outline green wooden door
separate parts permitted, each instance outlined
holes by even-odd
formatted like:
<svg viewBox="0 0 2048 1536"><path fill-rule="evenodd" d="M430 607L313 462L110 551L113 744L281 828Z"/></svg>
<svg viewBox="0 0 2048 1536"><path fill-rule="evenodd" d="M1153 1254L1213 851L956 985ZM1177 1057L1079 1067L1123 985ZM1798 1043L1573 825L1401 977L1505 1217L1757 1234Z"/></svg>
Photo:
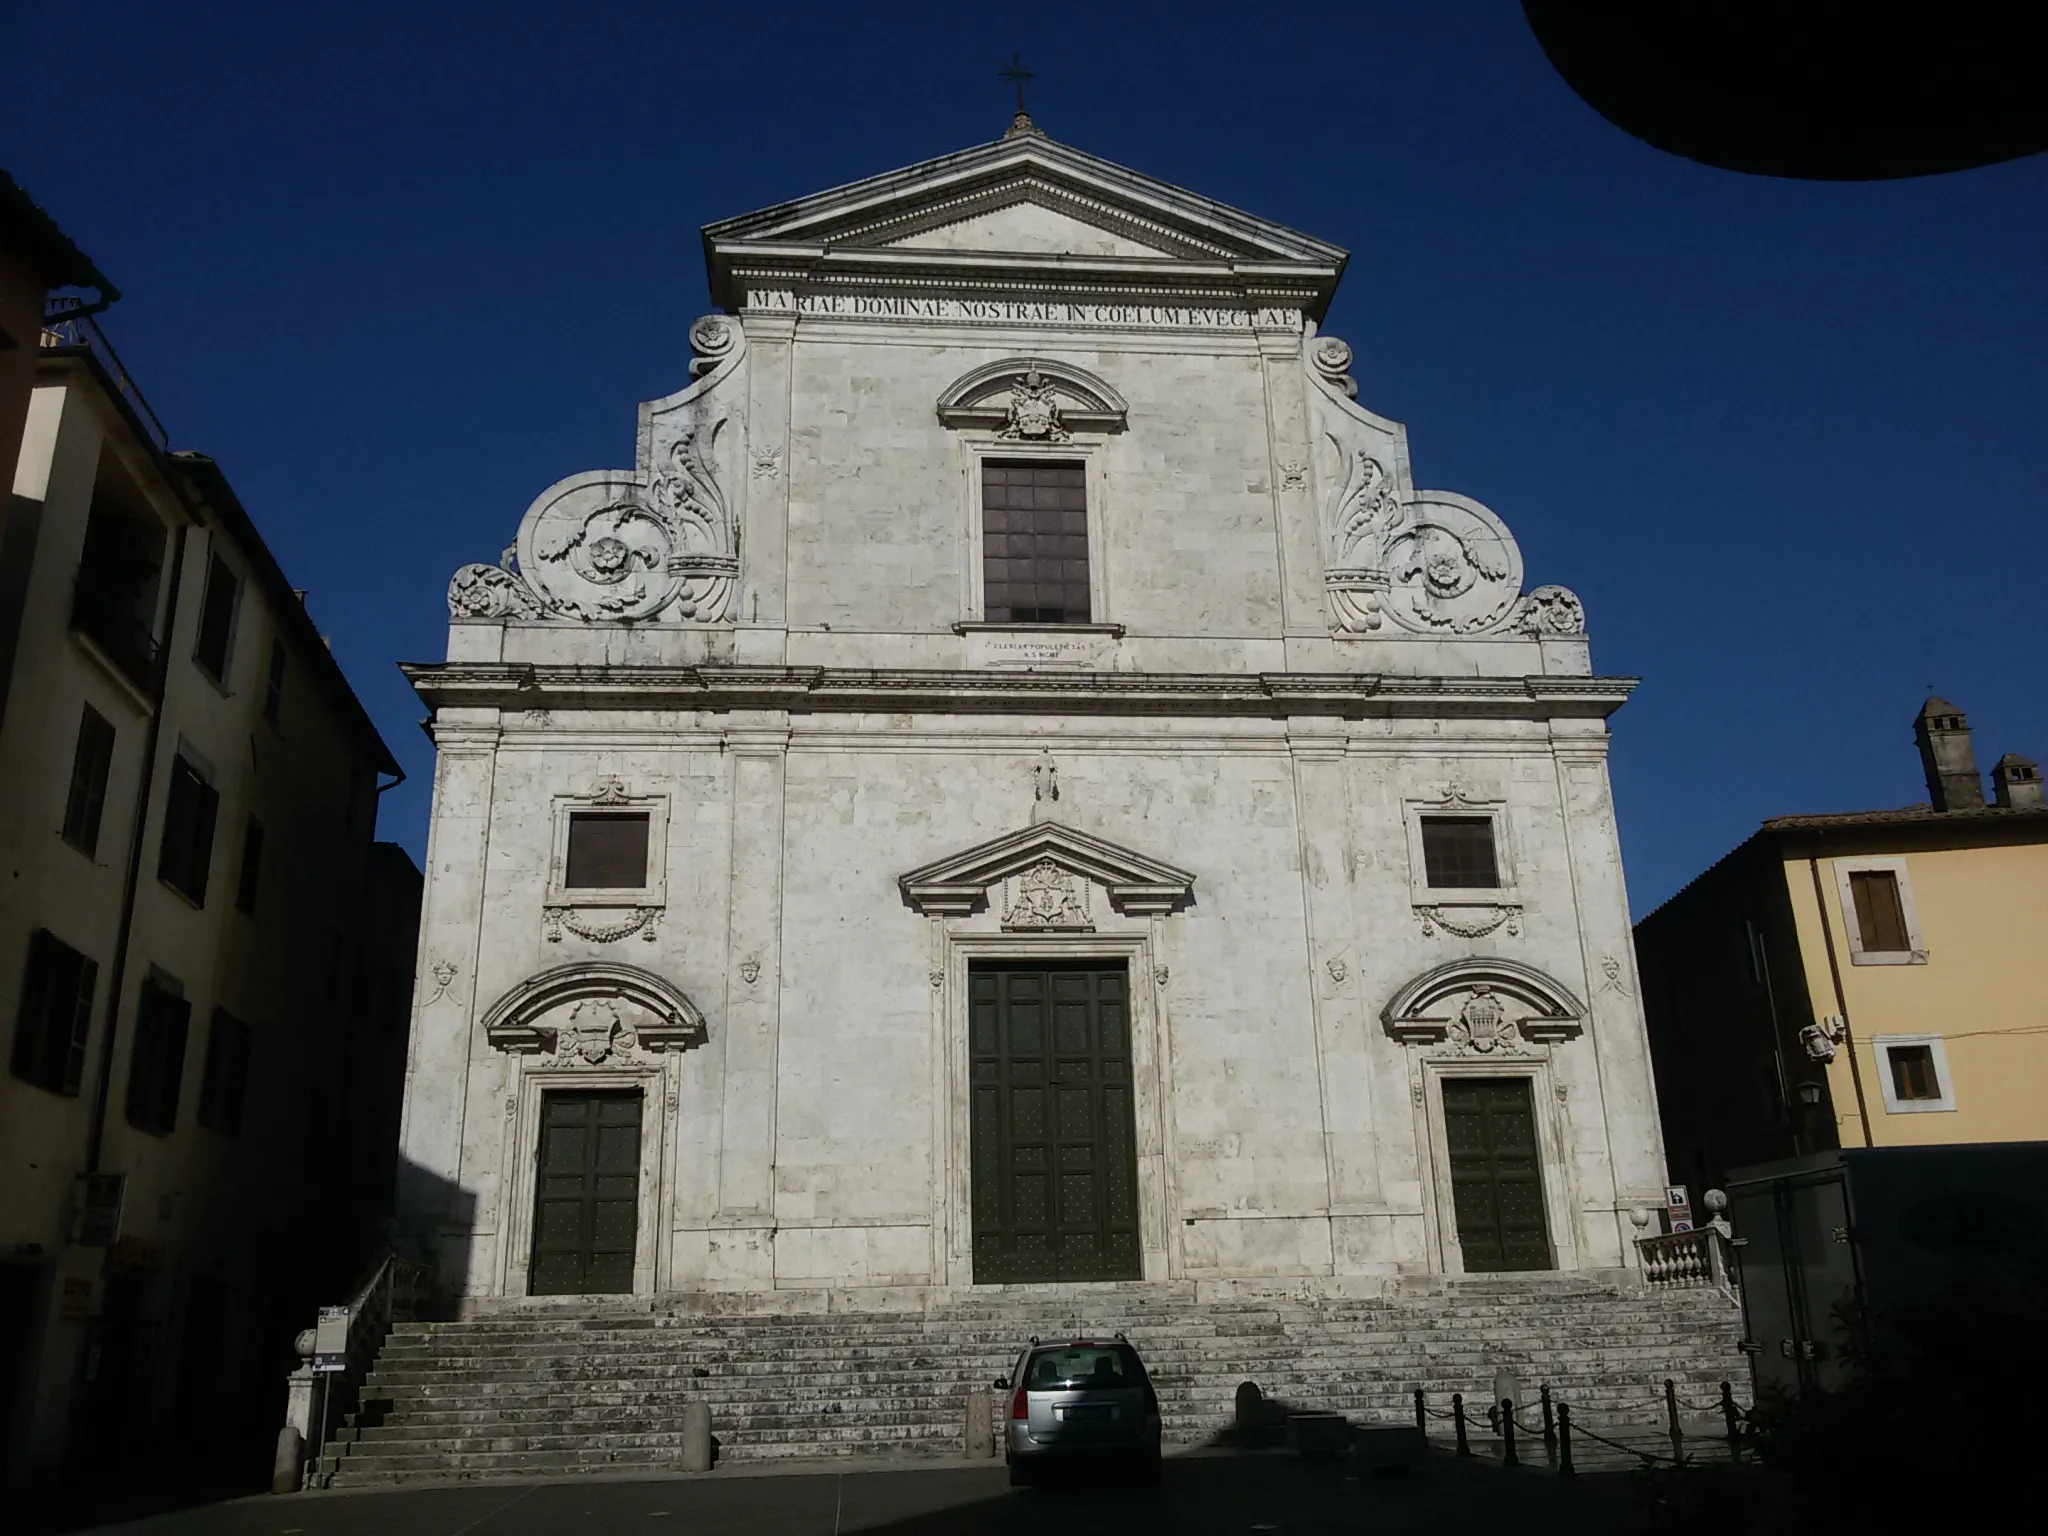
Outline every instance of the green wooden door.
<svg viewBox="0 0 2048 1536"><path fill-rule="evenodd" d="M1081 962L1063 967L989 963L971 967L971 1108L974 1281L981 1283L1141 1279L1127 977L1122 963Z"/></svg>
<svg viewBox="0 0 2048 1536"><path fill-rule="evenodd" d="M632 1291L638 1209L641 1097L637 1090L545 1093L541 1114L530 1290L532 1294L624 1293Z"/></svg>
<svg viewBox="0 0 2048 1536"><path fill-rule="evenodd" d="M1528 1078L1448 1078L1441 1084L1458 1234L1467 1272L1536 1270L1554 1267L1546 1225L1530 1083Z"/></svg>

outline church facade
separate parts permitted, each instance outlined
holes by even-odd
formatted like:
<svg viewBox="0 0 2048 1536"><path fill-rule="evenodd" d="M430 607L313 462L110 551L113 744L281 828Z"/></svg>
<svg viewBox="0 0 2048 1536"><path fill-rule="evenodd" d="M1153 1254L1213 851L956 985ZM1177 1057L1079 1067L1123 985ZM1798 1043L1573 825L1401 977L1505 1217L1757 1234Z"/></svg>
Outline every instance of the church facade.
<svg viewBox="0 0 2048 1536"><path fill-rule="evenodd" d="M1592 674L1580 603L1562 586L1528 585L1509 529L1476 500L1416 487L1403 428L1358 404L1346 345L1318 328L1346 261L1341 249L1052 142L1022 117L1003 140L706 228L713 312L694 326L687 387L640 407L636 465L575 475L539 495L503 559L455 574L446 661L409 668L439 746L400 1172L401 1231L471 1303L544 1295L907 1289L1170 1280L1367 1288L1395 1275L1613 1268L1631 1263L1629 1208L1661 1205L1665 1174L1606 763L1608 721L1632 683Z"/></svg>

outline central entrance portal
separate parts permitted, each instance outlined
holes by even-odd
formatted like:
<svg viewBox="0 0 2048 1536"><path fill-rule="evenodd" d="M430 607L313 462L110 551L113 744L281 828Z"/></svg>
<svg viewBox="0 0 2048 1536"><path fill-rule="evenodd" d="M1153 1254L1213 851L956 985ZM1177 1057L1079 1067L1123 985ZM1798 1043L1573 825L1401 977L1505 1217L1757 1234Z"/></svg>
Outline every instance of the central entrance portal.
<svg viewBox="0 0 2048 1536"><path fill-rule="evenodd" d="M542 1099L530 1295L629 1293L633 1290L642 1104L639 1090L588 1092L548 1092Z"/></svg>
<svg viewBox="0 0 2048 1536"><path fill-rule="evenodd" d="M1543 1193L1529 1078L1453 1078L1443 1081L1442 1094L1459 1243L1467 1272L1543 1270L1554 1267L1544 1214Z"/></svg>
<svg viewBox="0 0 2048 1536"><path fill-rule="evenodd" d="M1140 1279L1141 1275L1127 974L1124 962L1077 961L1068 963L988 962L970 966L970 1069L974 1280L979 1284Z"/></svg>

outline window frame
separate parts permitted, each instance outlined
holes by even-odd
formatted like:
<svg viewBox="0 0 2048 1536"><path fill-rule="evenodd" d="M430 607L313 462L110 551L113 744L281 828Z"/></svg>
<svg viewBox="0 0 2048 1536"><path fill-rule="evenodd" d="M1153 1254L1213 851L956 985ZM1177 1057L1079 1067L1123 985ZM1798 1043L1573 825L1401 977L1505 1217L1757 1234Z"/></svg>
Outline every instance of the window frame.
<svg viewBox="0 0 2048 1536"><path fill-rule="evenodd" d="M261 894L263 853L265 838L264 824L251 812L245 816L244 837L237 866L236 887L233 903L234 910L252 918L256 916Z"/></svg>
<svg viewBox="0 0 2048 1536"><path fill-rule="evenodd" d="M266 666L264 689L264 700L261 711L262 719L274 730L282 731L281 718L284 687L289 665L287 648L281 636L273 636Z"/></svg>
<svg viewBox="0 0 2048 1536"><path fill-rule="evenodd" d="M64 1097L76 1097L80 1092L97 996L98 962L45 928L39 927L29 932L10 1048L10 1074L18 1080ZM38 978L37 955L39 949L64 952L52 958L64 961L74 971L68 1037L58 1042L58 1020L49 1004L51 995L47 981L33 1036L26 1032L31 983ZM54 1063L58 1067L53 1075L46 1070Z"/></svg>
<svg viewBox="0 0 2048 1536"><path fill-rule="evenodd" d="M118 743L119 729L90 703L82 703L79 729L60 831L63 840L90 860L95 860L112 774L113 759ZM81 828L79 837L73 835L73 824L81 789L81 767L93 721L102 729L103 750L97 756L98 770L97 803L92 809L89 826Z"/></svg>
<svg viewBox="0 0 2048 1536"><path fill-rule="evenodd" d="M1402 802L1408 849L1412 905L1425 907L1446 906L1520 907L1523 901L1519 886L1519 858L1513 835L1513 823L1504 797L1473 795L1449 785L1431 798L1409 797ZM1422 827L1423 820L1435 816L1490 819L1498 883L1497 887L1434 886L1429 883Z"/></svg>
<svg viewBox="0 0 2048 1536"><path fill-rule="evenodd" d="M132 1127L157 1137L174 1134L182 1098L182 1079L189 1047L192 1005L174 980L153 968L138 987L124 1101L124 1117ZM175 1048L158 1042L158 1031L175 1015ZM177 1006L160 1015L148 1008L151 995ZM149 1045L148 1062L155 1074L146 1085L138 1074L145 1061L145 1043Z"/></svg>
<svg viewBox="0 0 2048 1536"><path fill-rule="evenodd" d="M241 618L248 582L246 577L236 569L216 539L206 551L207 570L205 583L195 620L191 656L198 669L224 692L231 692L229 680L233 668ZM213 595L216 575L223 572L234 584L222 648L220 669L216 671L202 654L207 628L207 617Z"/></svg>
<svg viewBox="0 0 2048 1536"><path fill-rule="evenodd" d="M1837 857L1832 862L1838 906L1846 937L1852 965L1900 965L1928 963L1929 953L1920 924L1905 856L1877 856ZM1850 877L1854 874L1886 872L1894 874L1909 947L1903 950L1873 950L1865 947Z"/></svg>
<svg viewBox="0 0 2048 1536"><path fill-rule="evenodd" d="M158 838L157 880L199 910L204 908L210 884L214 844L217 837L221 796L205 763L187 750L181 739L165 782L165 794ZM188 867L173 871L165 868L169 858L173 812L181 765L212 803L204 818L205 838L193 840L193 849L203 845L203 855L195 858L188 848ZM192 877L196 863L196 890L180 881Z"/></svg>
<svg viewBox="0 0 2048 1536"><path fill-rule="evenodd" d="M631 795L615 780L583 794L555 795L552 804L552 848L545 906L552 908L616 907L665 908L668 802L666 794ZM646 882L638 887L571 887L566 884L569 833L572 815L579 814L645 814L649 817Z"/></svg>
<svg viewBox="0 0 2048 1536"><path fill-rule="evenodd" d="M254 1027L217 1004L211 1011L202 1068L199 1101L195 1114L196 1124L231 1140L238 1138L243 1127L249 1075L255 1035Z"/></svg>
<svg viewBox="0 0 2048 1536"><path fill-rule="evenodd" d="M1122 633L1109 600L1108 543L1105 532L1109 510L1102 466L1103 443L1076 438L1059 444L1004 440L989 432L963 432L957 435L963 459L964 510L961 573L961 624L977 628L1058 633ZM1084 469L1090 617L1086 623L1049 623L990 621L986 618L983 468L989 461L1032 462L1077 463Z"/></svg>
<svg viewBox="0 0 2048 1536"><path fill-rule="evenodd" d="M1938 1033L1872 1036L1870 1041L1876 1060L1877 1072L1886 1112L1892 1114L1955 1112L1956 1107L1954 1084L1946 1056L1944 1038ZM1902 1099L1897 1095L1890 1056L1891 1050L1900 1047L1928 1047L1940 1095L1931 1099Z"/></svg>

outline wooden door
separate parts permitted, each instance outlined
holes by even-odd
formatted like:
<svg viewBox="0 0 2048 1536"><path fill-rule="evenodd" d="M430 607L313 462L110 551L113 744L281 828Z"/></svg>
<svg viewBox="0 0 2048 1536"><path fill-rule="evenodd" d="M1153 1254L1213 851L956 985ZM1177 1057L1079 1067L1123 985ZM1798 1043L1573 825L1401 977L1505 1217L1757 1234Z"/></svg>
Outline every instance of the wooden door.
<svg viewBox="0 0 2048 1536"><path fill-rule="evenodd" d="M970 969L971 1118L974 1280L978 1283L1141 1279L1127 976L1123 963L1078 962L1059 966L1005 963L977 964Z"/></svg>
<svg viewBox="0 0 2048 1536"><path fill-rule="evenodd" d="M629 1293L633 1288L640 1154L641 1096L637 1090L546 1093L542 1099L530 1287L531 1294Z"/></svg>
<svg viewBox="0 0 2048 1536"><path fill-rule="evenodd" d="M1441 1085L1458 1235L1466 1272L1540 1270L1554 1267L1547 1227L1529 1078L1446 1078Z"/></svg>

